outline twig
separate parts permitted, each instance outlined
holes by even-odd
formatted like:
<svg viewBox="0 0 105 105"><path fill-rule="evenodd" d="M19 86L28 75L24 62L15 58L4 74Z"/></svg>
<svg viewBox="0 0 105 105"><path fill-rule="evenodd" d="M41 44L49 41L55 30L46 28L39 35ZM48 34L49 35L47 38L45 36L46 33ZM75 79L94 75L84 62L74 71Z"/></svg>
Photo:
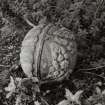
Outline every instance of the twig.
<svg viewBox="0 0 105 105"><path fill-rule="evenodd" d="M4 65L0 64L0 67L10 67L10 65Z"/></svg>
<svg viewBox="0 0 105 105"><path fill-rule="evenodd" d="M105 77L99 75L95 73L87 72L83 72L81 73L92 75L102 80L103 81L105 81Z"/></svg>
<svg viewBox="0 0 105 105"><path fill-rule="evenodd" d="M41 97L40 96L41 100L42 101L47 105L49 105L48 102Z"/></svg>
<svg viewBox="0 0 105 105"><path fill-rule="evenodd" d="M86 0L82 0L82 2L80 6L77 11L75 11L71 17L71 19L70 24L78 14L80 10L84 5L86 2Z"/></svg>
<svg viewBox="0 0 105 105"><path fill-rule="evenodd" d="M82 69L77 70L79 71L90 71L94 70L101 69L105 67L105 64L104 66L99 66L94 68Z"/></svg>
<svg viewBox="0 0 105 105"><path fill-rule="evenodd" d="M25 17L24 18L24 19L28 25L30 25L32 27L37 27Z"/></svg>
<svg viewBox="0 0 105 105"><path fill-rule="evenodd" d="M83 6L85 4L87 0L83 0L82 3Z"/></svg>
<svg viewBox="0 0 105 105"><path fill-rule="evenodd" d="M99 6L98 6L94 15L95 20L97 17L97 15L100 9L101 9L105 2L105 0L101 0Z"/></svg>

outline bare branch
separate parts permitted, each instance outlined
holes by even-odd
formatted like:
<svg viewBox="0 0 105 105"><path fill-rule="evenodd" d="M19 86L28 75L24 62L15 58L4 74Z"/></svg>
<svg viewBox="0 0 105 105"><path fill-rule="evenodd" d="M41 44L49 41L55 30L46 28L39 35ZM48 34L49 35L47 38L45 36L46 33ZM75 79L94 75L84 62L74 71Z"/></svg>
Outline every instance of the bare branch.
<svg viewBox="0 0 105 105"><path fill-rule="evenodd" d="M104 66L100 66L92 68L82 69L77 70L79 71L91 71L99 69L105 68L105 64Z"/></svg>
<svg viewBox="0 0 105 105"><path fill-rule="evenodd" d="M91 76L96 76L94 77L101 79L99 80L105 81L105 77L97 74L95 73L87 72L83 72L83 74L89 74Z"/></svg>
<svg viewBox="0 0 105 105"><path fill-rule="evenodd" d="M0 67L10 67L10 65L4 65L0 64Z"/></svg>
<svg viewBox="0 0 105 105"><path fill-rule="evenodd" d="M32 27L37 27L25 17L24 18L24 19L28 25L30 25Z"/></svg>

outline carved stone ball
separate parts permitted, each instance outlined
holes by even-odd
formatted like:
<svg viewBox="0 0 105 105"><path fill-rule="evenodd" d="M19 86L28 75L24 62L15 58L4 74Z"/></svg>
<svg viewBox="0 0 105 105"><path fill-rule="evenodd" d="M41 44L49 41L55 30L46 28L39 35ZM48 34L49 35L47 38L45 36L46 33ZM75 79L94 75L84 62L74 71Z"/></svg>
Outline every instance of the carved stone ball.
<svg viewBox="0 0 105 105"><path fill-rule="evenodd" d="M34 28L27 34L23 41L21 51L20 58L20 62L24 71L28 76L33 68L34 74L34 75L38 73L36 72L39 72L39 76L40 76L42 80L47 80L45 79L51 80L49 79L54 80L54 79L56 80L61 77L66 76L65 74L73 73L72 72L74 67L76 63L77 52L77 48L75 38L75 34L74 36L73 32L68 29L67 28L53 25L46 25L48 26ZM25 57L22 58L22 56L23 56ZM26 62L26 66L25 64Z"/></svg>

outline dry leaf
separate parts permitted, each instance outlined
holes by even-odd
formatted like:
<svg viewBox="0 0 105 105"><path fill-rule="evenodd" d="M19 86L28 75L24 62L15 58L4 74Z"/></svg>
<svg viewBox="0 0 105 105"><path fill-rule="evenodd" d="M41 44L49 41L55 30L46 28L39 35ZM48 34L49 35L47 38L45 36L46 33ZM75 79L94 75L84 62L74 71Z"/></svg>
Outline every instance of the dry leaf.
<svg viewBox="0 0 105 105"><path fill-rule="evenodd" d="M102 95L105 95L105 90L103 90L102 93Z"/></svg>
<svg viewBox="0 0 105 105"><path fill-rule="evenodd" d="M64 100L60 102L56 105L70 105L70 102L68 100Z"/></svg>
<svg viewBox="0 0 105 105"><path fill-rule="evenodd" d="M75 102L80 105L81 105L81 103L79 99L80 99L80 95L84 92L81 90L77 91L73 96L72 92L68 89L65 89L66 93L65 96L67 99L67 100Z"/></svg>
<svg viewBox="0 0 105 105"><path fill-rule="evenodd" d="M65 96L67 99L68 100L72 100L73 96L72 92L68 89L65 89L65 93L66 91Z"/></svg>
<svg viewBox="0 0 105 105"><path fill-rule="evenodd" d="M36 104L34 105L42 105L37 101L33 102Z"/></svg>
<svg viewBox="0 0 105 105"><path fill-rule="evenodd" d="M97 85L96 90L97 95L98 94L101 94L101 90Z"/></svg>
<svg viewBox="0 0 105 105"><path fill-rule="evenodd" d="M21 103L21 96L17 96L17 98L15 104L16 105L20 105Z"/></svg>

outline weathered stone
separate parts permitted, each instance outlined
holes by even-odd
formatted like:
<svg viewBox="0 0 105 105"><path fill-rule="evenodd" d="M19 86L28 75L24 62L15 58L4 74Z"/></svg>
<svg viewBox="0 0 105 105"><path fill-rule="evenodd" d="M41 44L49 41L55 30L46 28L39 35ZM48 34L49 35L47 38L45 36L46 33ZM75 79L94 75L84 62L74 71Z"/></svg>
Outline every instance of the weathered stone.
<svg viewBox="0 0 105 105"><path fill-rule="evenodd" d="M50 81L51 80L46 77L54 78L56 74L56 81L58 77L66 72L66 73L70 71L70 74L75 65L76 61L77 50L76 45L75 37L73 33L69 30L63 27L62 28L57 26L57 30L56 31L56 26L54 26L54 30L52 29L53 25L48 25L46 26L36 28L38 29L33 29L33 30L29 32L25 38L25 43L23 42L21 51L22 51L20 55L21 56L21 60L19 61L23 61L21 64L23 69L24 69L24 72L28 75L29 71L31 72L33 69L36 76L37 72L40 72L40 76L43 81L43 77L44 78L45 81L45 78L49 80L46 81ZM30 58L28 62L28 59L26 60L24 55L28 55ZM25 66L26 64L28 66L30 63L30 67L27 67L28 69L28 73ZM31 46L31 49L28 47ZM23 56L24 58L24 59L22 58ZM51 32L50 30L51 28ZM29 40L30 38L30 42ZM22 57L21 55L22 53ZM46 76L44 77L42 76ZM28 53L29 52L31 53ZM26 53L28 54L25 54ZM47 64L44 64L45 63Z"/></svg>

